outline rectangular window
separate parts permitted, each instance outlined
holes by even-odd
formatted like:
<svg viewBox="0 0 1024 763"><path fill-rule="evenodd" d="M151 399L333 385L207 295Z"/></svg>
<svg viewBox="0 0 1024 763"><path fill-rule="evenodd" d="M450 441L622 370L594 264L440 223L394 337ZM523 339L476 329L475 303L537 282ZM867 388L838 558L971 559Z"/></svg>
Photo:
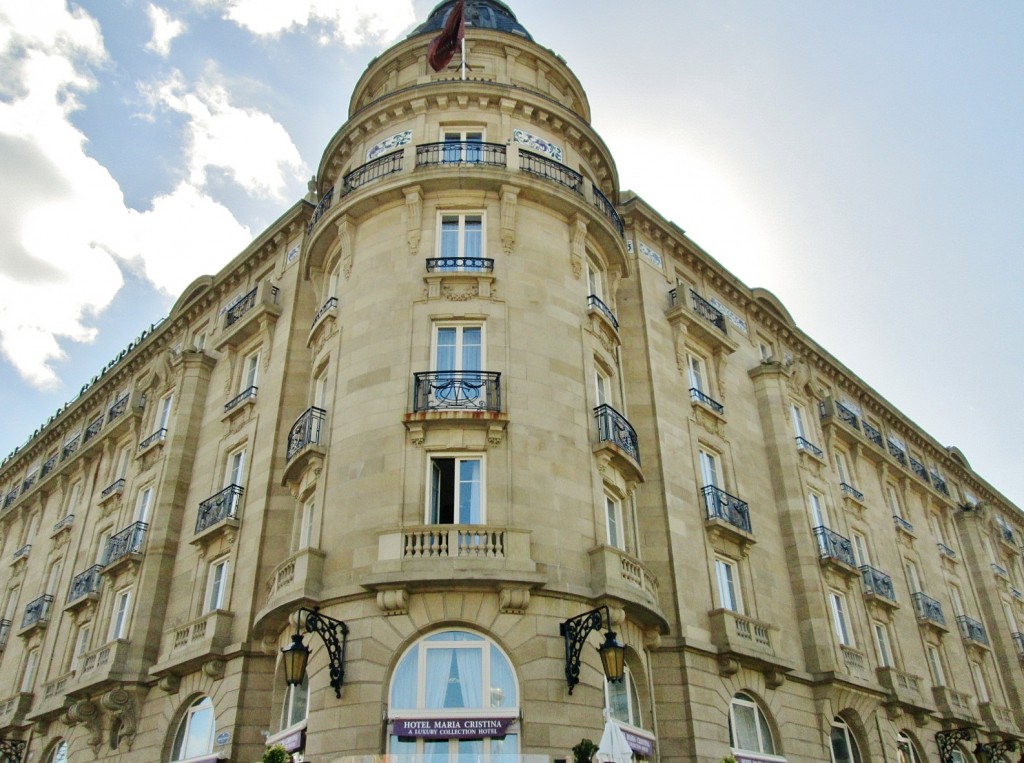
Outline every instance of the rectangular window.
<svg viewBox="0 0 1024 763"><path fill-rule="evenodd" d="M938 686L945 686L945 680L944 671L940 654L937 647L930 645L926 645L926 652L928 663L933 685Z"/></svg>
<svg viewBox="0 0 1024 763"><path fill-rule="evenodd" d="M866 537L855 531L852 536L854 554L858 567L867 566L871 566L871 558L868 549Z"/></svg>
<svg viewBox="0 0 1024 763"><path fill-rule="evenodd" d="M809 492L808 497L813 527L829 527L828 515L822 497L818 494L814 492Z"/></svg>
<svg viewBox="0 0 1024 763"><path fill-rule="evenodd" d="M971 662L971 670L977 692L977 698L979 703L988 703L990 699L987 683L982 666L976 662Z"/></svg>
<svg viewBox="0 0 1024 763"><path fill-rule="evenodd" d="M246 450L240 449L230 454L228 457L225 476L225 488L234 485L242 486L244 480L245 472Z"/></svg>
<svg viewBox="0 0 1024 763"><path fill-rule="evenodd" d="M443 259L454 258L484 258L483 214L478 213L473 214L443 214L441 218L438 257ZM462 267L454 263L447 265L442 263L442 269L458 269Z"/></svg>
<svg viewBox="0 0 1024 763"><path fill-rule="evenodd" d="M206 612L212 612L217 610L224 609L226 598L227 580L229 568L229 559L220 559L211 563L208 574L208 581L206 603Z"/></svg>
<svg viewBox="0 0 1024 763"><path fill-rule="evenodd" d="M479 325L437 326L435 334L435 354L434 371L483 371L483 327Z"/></svg>
<svg viewBox="0 0 1024 763"><path fill-rule="evenodd" d="M112 641L125 638L128 631L128 623L130 614L131 596L131 589L123 589L115 595L108 637L108 641Z"/></svg>
<svg viewBox="0 0 1024 763"><path fill-rule="evenodd" d="M116 469L114 476L114 481L124 478L127 473L131 455L133 449L128 445L123 445L120 449L117 456Z"/></svg>
<svg viewBox="0 0 1024 763"><path fill-rule="evenodd" d="M851 486L854 484L851 480L850 473L846 456L842 451L836 450L834 454L834 458L838 475L841 483L844 483Z"/></svg>
<svg viewBox="0 0 1024 763"><path fill-rule="evenodd" d="M484 513L482 490L482 480L483 462L480 456L465 456L461 457L437 457L431 459L429 520L431 524L482 524Z"/></svg>
<svg viewBox="0 0 1024 763"><path fill-rule="evenodd" d="M771 343L767 340L758 337L758 348L761 361L768 362L774 358L774 350Z"/></svg>
<svg viewBox="0 0 1024 763"><path fill-rule="evenodd" d="M903 510L896 489L893 485L886 483L886 495L889 508L893 516L896 517L904 518Z"/></svg>
<svg viewBox="0 0 1024 763"><path fill-rule="evenodd" d="M953 609L955 615L960 616L965 614L962 595L960 588L955 584L950 584L950 596Z"/></svg>
<svg viewBox="0 0 1024 763"><path fill-rule="evenodd" d="M72 486L70 490L69 497L65 512L65 516L75 513L80 500L82 484L81 481L76 481Z"/></svg>
<svg viewBox="0 0 1024 763"><path fill-rule="evenodd" d="M916 564L911 561L905 561L905 570L906 572L908 585L912 594L921 592L920 577Z"/></svg>
<svg viewBox="0 0 1024 763"><path fill-rule="evenodd" d="M608 545L621 550L625 550L625 544L623 528L623 518L621 502L607 495L605 496L606 510L606 528Z"/></svg>
<svg viewBox="0 0 1024 763"><path fill-rule="evenodd" d="M795 433L797 437L806 439L806 432L804 422L804 416L802 408L795 404L791 404L791 415Z"/></svg>
<svg viewBox="0 0 1024 763"><path fill-rule="evenodd" d="M894 665L890 643L888 627L883 623L875 621L873 624L876 646L878 653L879 664L883 667L893 667Z"/></svg>
<svg viewBox="0 0 1024 763"><path fill-rule="evenodd" d="M481 162L481 153L480 146L474 145L483 142L484 134L480 129L467 130L445 129L442 133L442 140L445 144L443 162Z"/></svg>
<svg viewBox="0 0 1024 763"><path fill-rule="evenodd" d="M326 370L314 379L313 405L322 409L326 409L327 405L327 377Z"/></svg>
<svg viewBox="0 0 1024 763"><path fill-rule="evenodd" d="M595 379L596 399L598 407L604 405L611 404L610 381L608 377L600 369L595 372Z"/></svg>
<svg viewBox="0 0 1024 763"><path fill-rule="evenodd" d="M31 692L35 679L39 656L39 648L35 648L30 651L26 657L21 686L21 692L26 693Z"/></svg>
<svg viewBox="0 0 1024 763"><path fill-rule="evenodd" d="M81 657L88 651L91 634L91 625L87 624L79 628L73 651L71 666L71 671L77 671L79 667Z"/></svg>
<svg viewBox="0 0 1024 763"><path fill-rule="evenodd" d="M54 595L57 591L59 583L59 579L62 567L62 560L56 560L51 564L47 578L45 594Z"/></svg>
<svg viewBox="0 0 1024 763"><path fill-rule="evenodd" d="M155 430L166 429L169 422L173 399L173 394L167 394L159 401L157 409L157 416Z"/></svg>
<svg viewBox="0 0 1024 763"><path fill-rule="evenodd" d="M193 346L195 350L200 351L204 350L206 345L207 335L205 331L201 331L196 333L193 339Z"/></svg>
<svg viewBox="0 0 1024 763"><path fill-rule="evenodd" d="M153 492L153 487L145 487L140 492L137 499L135 517L135 521L140 522L148 523L150 517Z"/></svg>
<svg viewBox="0 0 1024 763"><path fill-rule="evenodd" d="M706 392L704 364L703 360L696 356L688 354L687 358L688 362L688 375L691 388L703 393Z"/></svg>
<svg viewBox="0 0 1024 763"><path fill-rule="evenodd" d="M243 392L249 389L257 386L260 356L260 352L258 351L245 357L242 367L242 374L239 388L239 392Z"/></svg>
<svg viewBox="0 0 1024 763"><path fill-rule="evenodd" d="M312 498L303 504L302 510L301 523L299 531L299 549L310 548L312 545L315 511L315 503Z"/></svg>
<svg viewBox="0 0 1024 763"><path fill-rule="evenodd" d="M842 593L835 591L830 591L829 596L832 612L834 625L836 634L841 644L850 647L854 646L852 635L847 617L847 609L845 597Z"/></svg>
<svg viewBox="0 0 1024 763"><path fill-rule="evenodd" d="M715 563L715 573L718 590L719 607L737 612L742 612L742 604L739 583L738 570L735 562L716 556Z"/></svg>
<svg viewBox="0 0 1024 763"><path fill-rule="evenodd" d="M704 487L711 486L720 487L721 483L721 477L718 466L718 460L717 455L702 449L699 452L702 482Z"/></svg>

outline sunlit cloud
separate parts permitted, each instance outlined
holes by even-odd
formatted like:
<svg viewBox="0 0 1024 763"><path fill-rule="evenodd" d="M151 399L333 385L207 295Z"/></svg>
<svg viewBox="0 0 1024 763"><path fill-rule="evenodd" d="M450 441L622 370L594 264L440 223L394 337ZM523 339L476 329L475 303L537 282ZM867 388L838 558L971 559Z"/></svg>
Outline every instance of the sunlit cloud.
<svg viewBox="0 0 1024 763"><path fill-rule="evenodd" d="M292 29L316 26L324 30L318 38L322 45L340 40L345 46L353 47L373 42L386 43L394 39L414 22L415 16L412 0L291 0L285 3L278 0L194 0L197 5L218 8L225 17L257 36L275 36Z"/></svg>
<svg viewBox="0 0 1024 763"><path fill-rule="evenodd" d="M152 27L152 36L145 49L164 58L169 57L173 41L185 31L185 26L182 21L172 18L166 10L150 3L147 11Z"/></svg>

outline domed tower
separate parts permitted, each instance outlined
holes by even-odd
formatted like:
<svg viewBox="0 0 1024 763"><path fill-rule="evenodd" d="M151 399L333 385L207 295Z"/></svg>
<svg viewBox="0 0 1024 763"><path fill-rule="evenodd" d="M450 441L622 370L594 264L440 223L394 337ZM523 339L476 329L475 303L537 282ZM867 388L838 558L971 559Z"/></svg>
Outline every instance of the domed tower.
<svg viewBox="0 0 1024 763"><path fill-rule="evenodd" d="M608 149L592 128L586 94L561 57L537 44L506 5L495 0L466 1L465 79L457 55L448 70L432 71L427 50L457 4L447 0L413 33L371 62L352 93L349 117L324 151L315 185L319 200L302 245L293 343L309 363L290 362L289 395L282 416L296 416L282 479L295 497L295 510L269 518L268 545L290 535L293 554L272 573L269 600L256 619L256 631L289 644L288 616L304 605L347 624L344 690L339 699L328 685L328 656L316 638L309 673L305 753L314 759L367 754L540 754L562 758L582 736L600 737L607 690L634 709L648 698L646 641L666 628L655 578L641 561L632 493L644 479L637 438L624 403L616 293L631 271L622 222L616 210L617 174ZM606 685L596 647L611 629L625 646L626 680ZM635 745L652 745L637 715Z"/></svg>

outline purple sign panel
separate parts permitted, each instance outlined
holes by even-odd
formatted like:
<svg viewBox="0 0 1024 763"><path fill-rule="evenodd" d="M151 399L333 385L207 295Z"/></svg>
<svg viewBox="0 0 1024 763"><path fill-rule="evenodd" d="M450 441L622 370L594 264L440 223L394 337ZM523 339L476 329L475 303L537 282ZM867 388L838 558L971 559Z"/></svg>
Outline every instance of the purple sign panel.
<svg viewBox="0 0 1024 763"><path fill-rule="evenodd" d="M641 756L650 757L654 756L654 740L650 738L636 734L626 729L622 729L623 734L627 742L634 753Z"/></svg>
<svg viewBox="0 0 1024 763"><path fill-rule="evenodd" d="M509 728L517 719L511 716L502 718L466 718L456 719L446 718L424 719L393 719L393 734L402 737L427 738L439 739L443 738L476 739L505 736Z"/></svg>

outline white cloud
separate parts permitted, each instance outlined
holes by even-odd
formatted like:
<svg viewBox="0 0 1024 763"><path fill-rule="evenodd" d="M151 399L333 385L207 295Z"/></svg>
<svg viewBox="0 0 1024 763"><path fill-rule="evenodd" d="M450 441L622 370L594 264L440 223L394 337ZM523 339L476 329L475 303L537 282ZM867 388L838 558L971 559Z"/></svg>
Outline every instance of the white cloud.
<svg viewBox="0 0 1024 763"><path fill-rule="evenodd" d="M210 169L220 169L252 195L280 200L289 181L304 170L298 151L285 129L267 114L254 109L245 109L232 104L227 89L217 81L203 81L190 88L177 71L171 78L147 91L152 103L188 116L186 148L188 167L188 182L197 188L206 185Z"/></svg>
<svg viewBox="0 0 1024 763"><path fill-rule="evenodd" d="M275 123L264 115L231 107L222 88L190 95L197 104L192 122L195 139L187 178L171 193L154 199L148 212L127 209L120 187L108 170L85 153L86 137L69 120L79 106L77 96L95 86L89 67L107 60L99 25L80 9L69 10L62 0L0 0L0 167L0 281L0 350L29 384L45 389L60 385L53 364L65 357L63 342L91 342L97 333L88 320L106 308L123 284L122 261L138 268L154 285L175 295L199 273L214 272L244 246L251 236L227 208L201 193L207 165L225 168L242 183L267 194L280 190L282 165L272 158L288 152ZM258 141L269 140L269 158L249 164L237 157L238 148L225 146L226 132L232 126L252 131ZM223 149L228 159L214 160L208 154Z"/></svg>
<svg viewBox="0 0 1024 763"><path fill-rule="evenodd" d="M153 30L151 39L144 48L164 58L169 57L172 42L185 31L185 26L180 20L172 18L166 10L150 3L147 10Z"/></svg>
<svg viewBox="0 0 1024 763"><path fill-rule="evenodd" d="M290 0L286 3L279 0L196 0L197 4L219 8L226 17L256 35L265 36L277 35L292 28L322 25L327 31L319 40L323 44L340 40L347 46L352 47L370 42L389 42L415 21L415 15L412 0Z"/></svg>

